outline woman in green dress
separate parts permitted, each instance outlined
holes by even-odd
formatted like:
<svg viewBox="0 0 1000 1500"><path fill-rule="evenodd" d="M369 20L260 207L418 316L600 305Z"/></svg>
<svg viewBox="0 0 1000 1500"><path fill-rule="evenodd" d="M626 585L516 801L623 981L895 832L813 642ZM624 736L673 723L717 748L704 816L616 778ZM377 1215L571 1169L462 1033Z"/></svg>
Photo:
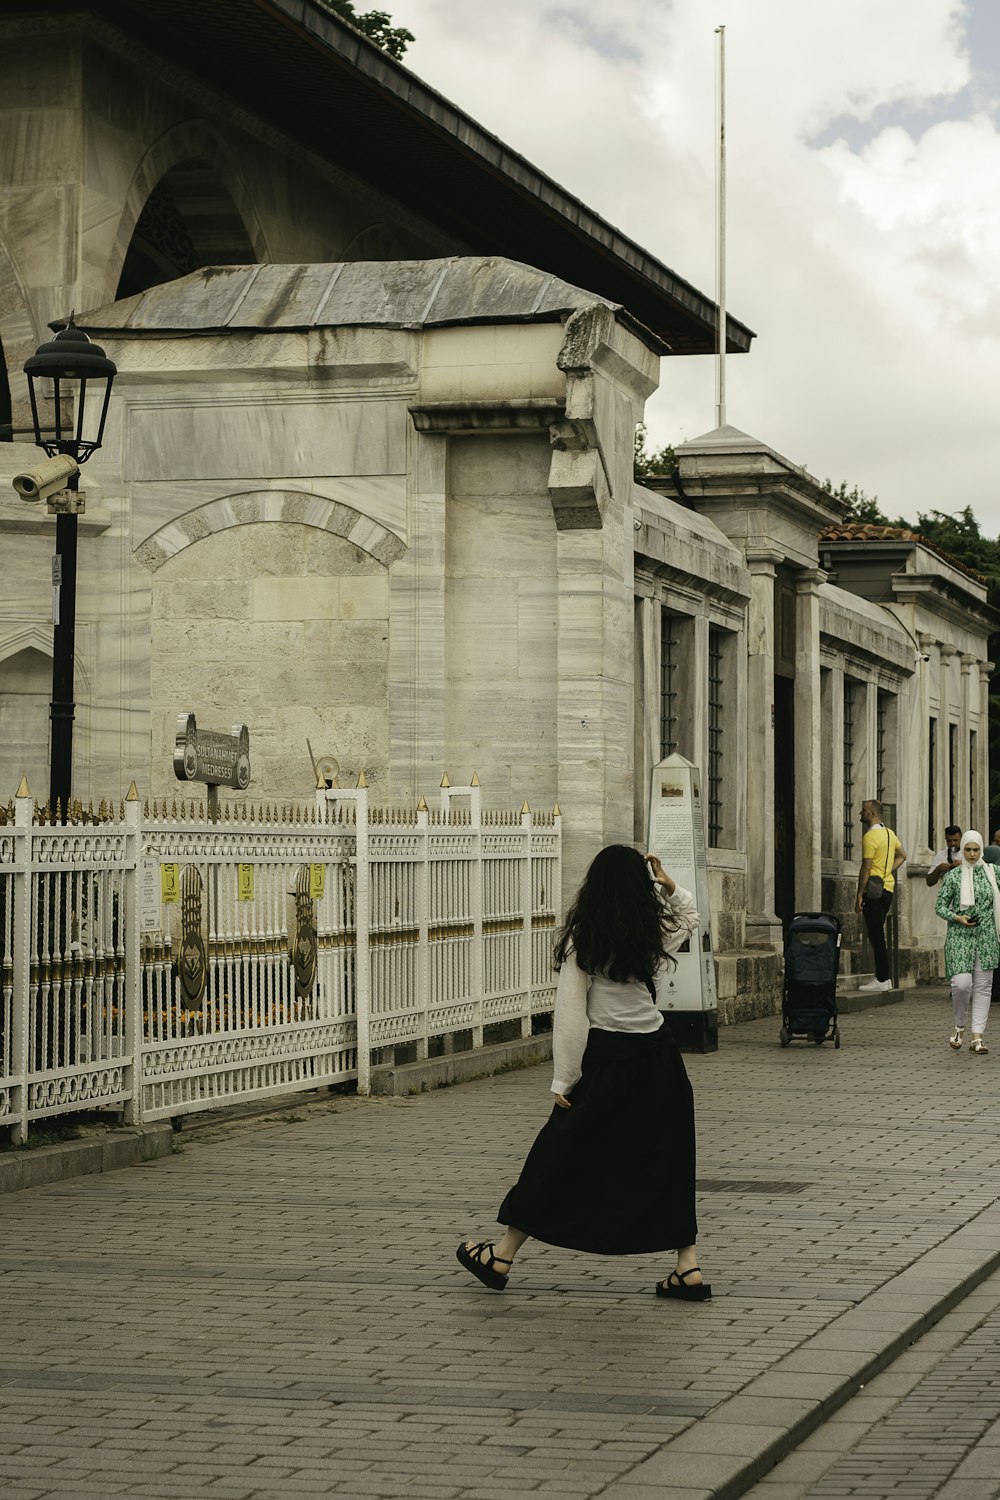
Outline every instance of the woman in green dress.
<svg viewBox="0 0 1000 1500"><path fill-rule="evenodd" d="M935 912L948 923L944 949L946 974L950 982L955 1024L948 1043L956 1051L962 1047L971 998L971 1052L984 1056L988 1050L983 1036L989 1011L993 973L1000 963L1000 893L992 866L984 861L982 835L972 829L962 836L960 862L942 878Z"/></svg>

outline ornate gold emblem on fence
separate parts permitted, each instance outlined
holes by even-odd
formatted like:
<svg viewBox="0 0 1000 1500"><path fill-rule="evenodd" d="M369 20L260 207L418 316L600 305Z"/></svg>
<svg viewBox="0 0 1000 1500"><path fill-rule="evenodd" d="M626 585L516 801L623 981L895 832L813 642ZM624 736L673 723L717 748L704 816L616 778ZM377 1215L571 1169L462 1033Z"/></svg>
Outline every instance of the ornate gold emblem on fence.
<svg viewBox="0 0 1000 1500"><path fill-rule="evenodd" d="M203 884L199 871L193 866L184 866L181 877L181 918L182 930L178 969L182 996L189 1007L199 1006L204 996L207 979L207 956L202 930L202 906Z"/></svg>
<svg viewBox="0 0 1000 1500"><path fill-rule="evenodd" d="M297 875L294 895L295 905L295 922L291 953L291 958L294 975L296 994L301 999L307 996L313 985L316 973L318 944L311 891L313 887L313 867L307 864L301 866Z"/></svg>

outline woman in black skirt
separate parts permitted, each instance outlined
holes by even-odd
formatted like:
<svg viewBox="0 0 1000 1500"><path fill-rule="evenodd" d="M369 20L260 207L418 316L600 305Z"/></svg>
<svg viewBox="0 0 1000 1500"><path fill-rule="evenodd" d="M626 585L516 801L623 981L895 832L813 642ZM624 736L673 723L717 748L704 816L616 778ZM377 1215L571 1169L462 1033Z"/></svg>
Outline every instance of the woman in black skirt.
<svg viewBox="0 0 1000 1500"><path fill-rule="evenodd" d="M463 1242L456 1253L461 1264L489 1288L504 1290L517 1252L527 1239L601 1255L630 1255L677 1250L676 1268L655 1287L656 1296L703 1302L711 1293L696 1262L694 1098L681 1055L655 1002L655 975L699 923L692 896L665 873L657 856L612 844L594 858L556 944L555 957L559 971L553 1034L554 1110L533 1144L516 1185L507 1194L497 1216L506 1231L498 1242Z"/></svg>

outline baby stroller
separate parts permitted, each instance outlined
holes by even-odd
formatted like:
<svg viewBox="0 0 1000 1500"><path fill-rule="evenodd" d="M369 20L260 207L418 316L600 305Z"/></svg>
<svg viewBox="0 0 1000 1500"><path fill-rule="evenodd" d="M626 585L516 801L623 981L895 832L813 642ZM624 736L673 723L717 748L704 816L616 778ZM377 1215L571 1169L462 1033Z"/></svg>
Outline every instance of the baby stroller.
<svg viewBox="0 0 1000 1500"><path fill-rule="evenodd" d="M784 952L783 1022L779 1035L781 1046L785 1049L793 1039L809 1040L819 1046L831 1038L836 1049L840 1049L840 1035L837 1023L836 990L841 940L841 923L835 915L821 912L797 913L789 923Z"/></svg>

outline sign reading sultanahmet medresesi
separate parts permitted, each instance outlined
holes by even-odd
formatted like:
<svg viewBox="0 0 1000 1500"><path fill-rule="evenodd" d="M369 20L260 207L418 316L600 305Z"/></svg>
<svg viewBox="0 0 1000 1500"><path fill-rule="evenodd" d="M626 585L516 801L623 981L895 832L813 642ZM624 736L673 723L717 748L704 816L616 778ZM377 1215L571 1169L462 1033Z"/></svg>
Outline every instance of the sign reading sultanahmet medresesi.
<svg viewBox="0 0 1000 1500"><path fill-rule="evenodd" d="M250 783L249 732L245 724L234 725L229 734L197 728L195 714L183 712L178 715L173 765L175 776L182 781L194 781L246 791Z"/></svg>

